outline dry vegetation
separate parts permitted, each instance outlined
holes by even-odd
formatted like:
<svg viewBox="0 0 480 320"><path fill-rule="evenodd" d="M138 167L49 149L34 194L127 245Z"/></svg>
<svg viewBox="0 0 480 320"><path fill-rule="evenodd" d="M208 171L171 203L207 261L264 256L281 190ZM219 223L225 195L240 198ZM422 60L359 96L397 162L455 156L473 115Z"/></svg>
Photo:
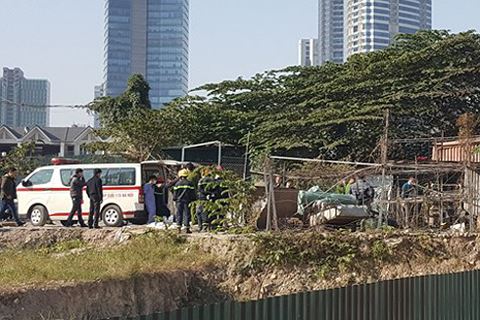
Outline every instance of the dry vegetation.
<svg viewBox="0 0 480 320"><path fill-rule="evenodd" d="M0 279L1 287L8 288L29 285L70 282L82 282L112 279L125 279L136 275L175 270L186 270L204 267L213 261L210 256L198 253L194 246L187 245L184 239L168 233L151 232L136 237L122 245L115 244L109 248L96 247L77 239L60 242L39 248L11 249L0 251Z"/></svg>

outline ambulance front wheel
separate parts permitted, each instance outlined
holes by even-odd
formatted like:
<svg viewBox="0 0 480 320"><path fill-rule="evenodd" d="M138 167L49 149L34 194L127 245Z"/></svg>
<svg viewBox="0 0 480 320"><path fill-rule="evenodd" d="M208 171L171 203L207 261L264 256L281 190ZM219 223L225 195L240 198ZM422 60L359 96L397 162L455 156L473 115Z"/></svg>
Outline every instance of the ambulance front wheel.
<svg viewBox="0 0 480 320"><path fill-rule="evenodd" d="M119 207L115 205L107 205L109 206L105 207L102 213L102 219L105 226L110 227L119 227L123 225L123 215Z"/></svg>
<svg viewBox="0 0 480 320"><path fill-rule="evenodd" d="M36 205L31 209L30 216L30 221L33 226L43 226L47 223L48 219L48 215L47 211L45 207L40 205Z"/></svg>

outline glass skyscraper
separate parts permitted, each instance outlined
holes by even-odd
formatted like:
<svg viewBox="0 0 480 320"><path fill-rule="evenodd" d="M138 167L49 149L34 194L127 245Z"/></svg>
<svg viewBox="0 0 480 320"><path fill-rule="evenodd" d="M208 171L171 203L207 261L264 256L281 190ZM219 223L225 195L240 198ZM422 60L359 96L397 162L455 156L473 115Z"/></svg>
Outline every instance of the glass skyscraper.
<svg viewBox="0 0 480 320"><path fill-rule="evenodd" d="M413 34L420 30L426 30L431 29L432 23L432 0L347 0L347 8L346 31L347 35L346 44L346 57L356 53L364 52L368 52L385 48L389 46L395 35L402 33Z"/></svg>
<svg viewBox="0 0 480 320"><path fill-rule="evenodd" d="M132 74L143 74L151 87L150 98L153 107L159 108L174 99L187 94L188 90L188 53L189 31L189 5L188 0L106 0L105 9L105 45L104 68L104 82L105 96L117 96L122 94L126 87L128 79Z"/></svg>

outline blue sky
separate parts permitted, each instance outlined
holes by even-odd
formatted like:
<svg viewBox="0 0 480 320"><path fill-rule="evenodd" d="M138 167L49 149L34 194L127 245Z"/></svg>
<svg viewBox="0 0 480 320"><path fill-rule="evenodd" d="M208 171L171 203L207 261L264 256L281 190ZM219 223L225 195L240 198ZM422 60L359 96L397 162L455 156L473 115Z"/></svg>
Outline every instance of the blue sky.
<svg viewBox="0 0 480 320"><path fill-rule="evenodd" d="M0 66L18 66L24 70L27 77L49 79L51 83L51 102L55 104L80 104L89 102L93 97L93 86L101 83L103 64L103 14L104 0L0 0ZM297 41L303 37L315 37L317 33L317 0L190 0L190 88L205 83L250 76L258 72L295 64L297 60ZM433 0L434 14L434 28L449 29L456 32L471 29L480 30L480 0ZM67 110L54 110L52 114L52 125L87 124L89 119L84 114Z"/></svg>

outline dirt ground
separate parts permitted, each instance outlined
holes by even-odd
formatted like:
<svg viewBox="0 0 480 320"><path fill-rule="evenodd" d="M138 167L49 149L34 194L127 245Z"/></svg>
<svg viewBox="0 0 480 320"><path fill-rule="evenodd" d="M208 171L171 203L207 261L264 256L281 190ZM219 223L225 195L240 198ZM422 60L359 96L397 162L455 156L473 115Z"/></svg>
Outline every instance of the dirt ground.
<svg viewBox="0 0 480 320"><path fill-rule="evenodd" d="M137 226L118 228L87 229L78 227L68 228L52 225L53 226L37 227L28 226L22 227L4 227L0 228L0 249L13 248L33 248L50 245L58 242L70 240L82 240L89 243L101 246L111 243L117 243L128 240L132 235L144 232L146 228Z"/></svg>
<svg viewBox="0 0 480 320"><path fill-rule="evenodd" d="M183 306L231 299L248 300L303 291L329 288L396 278L442 273L457 272L480 268L480 237L476 234L388 232L384 233L306 233L239 235L195 234L186 237L190 245L218 258L217 266L211 270L178 271L166 273L144 274L128 279L110 279L88 283L56 283L42 287L0 288L0 319L100 319L113 316L131 316L176 309ZM61 241L78 239L100 247L119 244L147 231L144 227L107 228L99 230L55 228L0 228L0 250L8 248L35 248Z"/></svg>
<svg viewBox="0 0 480 320"><path fill-rule="evenodd" d="M133 316L141 314L151 314L158 310L169 310L181 307L183 298L187 296L188 290L187 284L192 281L193 275L185 272L178 271L166 274L142 275L131 279L98 281L92 283L53 285L42 288L28 288L20 289L6 293L0 295L0 319L18 320L29 319L105 319L112 316Z"/></svg>

